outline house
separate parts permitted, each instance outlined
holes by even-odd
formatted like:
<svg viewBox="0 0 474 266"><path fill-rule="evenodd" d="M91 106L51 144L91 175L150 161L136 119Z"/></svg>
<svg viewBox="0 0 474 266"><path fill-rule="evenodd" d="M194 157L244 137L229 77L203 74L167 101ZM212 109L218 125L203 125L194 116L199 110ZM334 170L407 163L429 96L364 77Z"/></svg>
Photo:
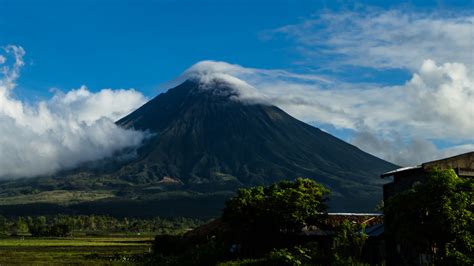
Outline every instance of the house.
<svg viewBox="0 0 474 266"><path fill-rule="evenodd" d="M299 242L317 242L321 248L327 251L332 251L337 244L335 238L339 232L340 228L344 221L348 221L354 224L363 225L364 232L367 236L367 239L361 252L360 256L362 261L371 265L382 265L385 257L385 245L383 233L383 215L379 213L329 213L322 223L318 227L314 227L305 228L300 235ZM326 262L320 262L323 264L331 264L331 260Z"/></svg>
<svg viewBox="0 0 474 266"><path fill-rule="evenodd" d="M474 152L470 152L455 156L438 160L423 163L422 165L401 168L385 173L381 175L382 178L393 177L393 182L387 184L383 186L384 202L394 195L398 193L412 188L416 183L421 182L425 179L428 172L434 168L447 169L451 168L455 170L456 174L461 177L474 177Z"/></svg>
<svg viewBox="0 0 474 266"><path fill-rule="evenodd" d="M474 152L470 152L455 156L438 160L427 162L417 166L401 168L382 174L381 178L392 177L394 181L383 186L384 198L384 202L387 203L389 199L398 193L411 189L416 184L424 182L432 169L453 169L459 177L470 178L474 177ZM431 254L419 253L410 245L402 244L394 238L390 237L390 234L385 234L386 258L387 265L397 265L406 264L408 260L410 265L430 265L433 263ZM435 235L437 232L433 232ZM436 247L431 248L436 249Z"/></svg>

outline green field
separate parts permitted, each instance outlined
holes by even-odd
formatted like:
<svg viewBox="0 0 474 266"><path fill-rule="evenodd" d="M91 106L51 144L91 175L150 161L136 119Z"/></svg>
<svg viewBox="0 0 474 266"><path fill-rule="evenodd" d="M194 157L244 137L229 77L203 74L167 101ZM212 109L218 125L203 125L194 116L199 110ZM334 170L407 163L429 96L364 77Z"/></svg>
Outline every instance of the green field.
<svg viewBox="0 0 474 266"><path fill-rule="evenodd" d="M52 191L45 191L31 194L11 196L12 195L0 195L0 205L20 204L39 203L60 203L64 205L97 200L116 197L111 191L96 190L90 191L79 191L57 190Z"/></svg>
<svg viewBox="0 0 474 266"><path fill-rule="evenodd" d="M83 265L99 265L134 264L133 260L150 252L152 236L108 236L106 237L84 237L50 238L16 237L0 238L0 265L62 265L66 264Z"/></svg>

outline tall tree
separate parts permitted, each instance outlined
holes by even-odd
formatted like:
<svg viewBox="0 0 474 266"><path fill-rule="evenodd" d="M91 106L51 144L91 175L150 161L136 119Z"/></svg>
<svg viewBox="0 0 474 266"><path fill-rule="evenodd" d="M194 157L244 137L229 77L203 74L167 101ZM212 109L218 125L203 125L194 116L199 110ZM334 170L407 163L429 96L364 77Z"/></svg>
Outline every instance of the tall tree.
<svg viewBox="0 0 474 266"><path fill-rule="evenodd" d="M454 171L455 170L434 170L428 176L426 181L415 186L412 189L394 196L386 204L384 209L386 230L387 234L398 242L415 250L419 253L432 254L435 263L447 263L472 265L474 261L474 238L473 234L474 230L473 201L474 183L472 178L459 178Z"/></svg>
<svg viewBox="0 0 474 266"><path fill-rule="evenodd" d="M274 245L283 236L295 235L300 232L306 226L313 225L317 223L326 212L327 208L326 202L329 190L312 180L308 179L298 178L293 182L287 181L283 181L265 188L261 186L245 189L241 189L235 197L226 202L222 218L230 227L233 234L233 238L242 244L256 248L265 249L265 245Z"/></svg>

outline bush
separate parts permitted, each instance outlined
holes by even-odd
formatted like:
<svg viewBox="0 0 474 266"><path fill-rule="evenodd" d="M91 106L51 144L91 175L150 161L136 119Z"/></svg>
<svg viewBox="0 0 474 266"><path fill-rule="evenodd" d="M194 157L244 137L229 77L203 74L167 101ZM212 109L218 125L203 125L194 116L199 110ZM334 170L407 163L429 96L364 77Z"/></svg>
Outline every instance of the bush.
<svg viewBox="0 0 474 266"><path fill-rule="evenodd" d="M286 265L291 266L306 265L310 263L312 258L307 254L309 250L296 246L293 250L283 249L279 249L272 251L269 255L267 260L269 264L276 265Z"/></svg>
<svg viewBox="0 0 474 266"><path fill-rule="evenodd" d="M72 233L72 226L66 223L57 223L59 224L54 224L50 226L48 235L50 236L61 237L70 236Z"/></svg>

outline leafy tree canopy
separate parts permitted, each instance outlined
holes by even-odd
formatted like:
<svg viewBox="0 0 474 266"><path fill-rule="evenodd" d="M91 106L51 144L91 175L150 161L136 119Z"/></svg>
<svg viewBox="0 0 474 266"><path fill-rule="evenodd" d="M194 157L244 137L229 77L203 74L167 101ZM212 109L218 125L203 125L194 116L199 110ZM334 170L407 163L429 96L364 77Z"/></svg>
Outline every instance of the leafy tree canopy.
<svg viewBox="0 0 474 266"><path fill-rule="evenodd" d="M226 202L222 218L226 222L236 231L244 235L278 234L283 233L298 233L306 226L316 224L327 210L326 200L330 190L310 179L298 178L294 182L288 181L282 181L276 184L266 187L261 186L239 190L238 195Z"/></svg>
<svg viewBox="0 0 474 266"><path fill-rule="evenodd" d="M473 255L474 241L473 231L474 233L473 199L474 183L472 178L459 178L453 170L434 170L428 176L426 181L415 186L410 190L396 195L389 200L384 208L386 233L390 234L399 242L413 246L421 253L433 254L435 261L442 263L466 264L471 265L474 261Z"/></svg>

